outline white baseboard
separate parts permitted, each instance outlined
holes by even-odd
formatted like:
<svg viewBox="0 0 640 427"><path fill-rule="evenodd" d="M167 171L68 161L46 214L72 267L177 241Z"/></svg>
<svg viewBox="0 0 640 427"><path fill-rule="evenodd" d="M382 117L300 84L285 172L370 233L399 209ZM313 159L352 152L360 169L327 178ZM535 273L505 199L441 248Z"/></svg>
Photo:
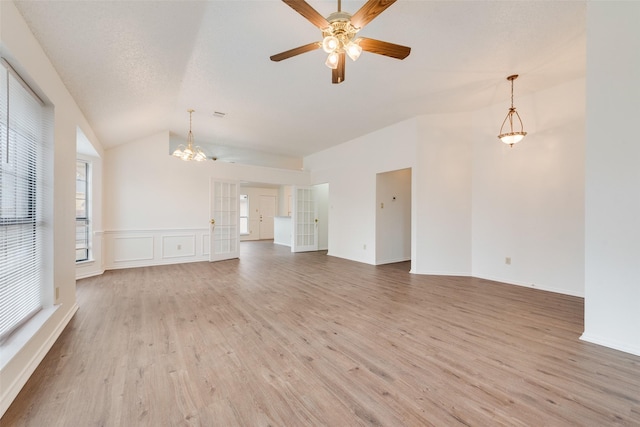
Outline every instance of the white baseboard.
<svg viewBox="0 0 640 427"><path fill-rule="evenodd" d="M78 280L93 277L102 275L105 271L103 268L102 270L89 272L87 273L76 275L76 280Z"/></svg>
<svg viewBox="0 0 640 427"><path fill-rule="evenodd" d="M506 279L487 276L472 276L482 279L513 285L535 289L567 295L584 298L584 294L581 294L570 290L557 288L538 284L523 283L511 281L504 280Z"/></svg>
<svg viewBox="0 0 640 427"><path fill-rule="evenodd" d="M410 257L404 257L388 259L377 261L376 260L376 265L381 265L395 263L410 261L412 257L408 256Z"/></svg>
<svg viewBox="0 0 640 427"><path fill-rule="evenodd" d="M640 348L634 346L630 346L624 343L617 342L606 338L590 334L586 332L581 335L580 339L584 341L599 345L617 350L628 353L633 355L640 356Z"/></svg>
<svg viewBox="0 0 640 427"><path fill-rule="evenodd" d="M472 277L470 273L466 272L444 271L422 271L416 272L415 270L411 270L410 272L411 274L422 275L445 276L453 276L468 277Z"/></svg>

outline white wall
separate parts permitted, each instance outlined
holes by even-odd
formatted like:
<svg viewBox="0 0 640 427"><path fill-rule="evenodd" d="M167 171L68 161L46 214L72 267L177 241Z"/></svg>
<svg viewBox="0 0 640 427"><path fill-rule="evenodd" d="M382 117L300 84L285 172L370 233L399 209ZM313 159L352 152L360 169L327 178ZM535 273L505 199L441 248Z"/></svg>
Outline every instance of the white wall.
<svg viewBox="0 0 640 427"><path fill-rule="evenodd" d="M330 188L329 201L329 254L335 256L371 264L376 264L376 174L408 168L412 170L411 188L412 196L411 272L421 274L448 274L469 275L471 270L470 228L471 220L470 142L471 138L469 114L451 114L419 117L399 123L305 158L305 168L311 171L313 183L328 183Z"/></svg>
<svg viewBox="0 0 640 427"><path fill-rule="evenodd" d="M471 113L422 116L384 129L306 158L305 167L311 170L313 182L327 182L331 185L329 254L362 262L376 263L370 251L375 237L375 174L392 170L392 163L412 168L412 272L422 274L469 275L580 296L584 294L584 165L585 79L579 79L535 94L515 98L529 134L522 143L511 148L501 143L496 136L508 106L502 104ZM505 264L505 257L511 257L511 265Z"/></svg>
<svg viewBox="0 0 640 427"><path fill-rule="evenodd" d="M21 336L25 328L13 335L25 339L16 354L0 371L0 416L4 412L63 330L77 309L75 279L75 185L76 131L79 126L94 146L100 145L84 117L59 77L49 60L28 28L13 2L1 1L0 6L0 54L11 62L24 79L38 92L53 105L54 115L53 210L53 246L48 252L53 253L53 286L58 289L58 297L54 302L57 308L43 324L27 337Z"/></svg>
<svg viewBox="0 0 640 427"><path fill-rule="evenodd" d="M278 192L279 203L278 206L278 216L291 216L292 214L291 208L292 198L292 186L288 185L283 185L279 187Z"/></svg>
<svg viewBox="0 0 640 427"><path fill-rule="evenodd" d="M500 142L496 136L508 109L507 103L475 112L473 116L473 230L472 255L474 276L573 295L582 296L584 291L584 155L585 123L585 79L580 79L528 96L516 96L514 101L528 133L522 142L512 147ZM511 265L505 263L505 257L511 257Z"/></svg>
<svg viewBox="0 0 640 427"><path fill-rule="evenodd" d="M413 234L412 239L412 272L418 274L455 275L471 275L471 144L470 115L466 113L422 116L418 118L418 130L419 140L415 156L417 165L413 170L412 187L413 198L412 211Z"/></svg>
<svg viewBox="0 0 640 427"><path fill-rule="evenodd" d="M413 167L415 161L416 127L416 120L412 119L383 129L321 152L304 158L305 170L310 170L313 184L329 183L329 219L328 254L334 256L375 265L375 237L376 173Z"/></svg>
<svg viewBox="0 0 640 427"><path fill-rule="evenodd" d="M634 131L640 112L640 86L637 82L640 70L640 2L589 2L587 10L587 130L586 153L586 231L585 254L586 261L585 286L585 331L582 339L640 355L640 145Z"/></svg>
<svg viewBox="0 0 640 427"><path fill-rule="evenodd" d="M412 172L410 168L394 171L376 174L376 264L384 264L411 260L411 199L412 195L411 188L411 180Z"/></svg>
<svg viewBox="0 0 640 427"><path fill-rule="evenodd" d="M105 251L104 256L106 269L202 261L209 259L209 188L210 176L219 180L256 182L279 185L286 184L309 185L309 174L305 172L209 161L203 162L185 162L168 154L169 132L164 132L118 146L105 151L104 243Z"/></svg>

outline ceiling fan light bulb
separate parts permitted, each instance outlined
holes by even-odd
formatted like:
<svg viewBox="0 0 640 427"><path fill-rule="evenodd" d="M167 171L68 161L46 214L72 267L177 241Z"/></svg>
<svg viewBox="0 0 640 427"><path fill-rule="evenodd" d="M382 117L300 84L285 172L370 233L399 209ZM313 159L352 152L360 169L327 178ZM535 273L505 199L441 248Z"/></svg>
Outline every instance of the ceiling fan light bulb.
<svg viewBox="0 0 640 427"><path fill-rule="evenodd" d="M337 69L339 60L339 56L337 52L331 52L328 56L326 61L325 64L326 66L332 69Z"/></svg>
<svg viewBox="0 0 640 427"><path fill-rule="evenodd" d="M327 53L331 53L335 51L338 47L339 45L339 41L335 36L329 35L330 36L326 36L323 40L322 45L323 50Z"/></svg>
<svg viewBox="0 0 640 427"><path fill-rule="evenodd" d="M346 52L349 57L354 61L356 61L359 57L362 51L362 47L357 43L351 42L347 45L346 50Z"/></svg>

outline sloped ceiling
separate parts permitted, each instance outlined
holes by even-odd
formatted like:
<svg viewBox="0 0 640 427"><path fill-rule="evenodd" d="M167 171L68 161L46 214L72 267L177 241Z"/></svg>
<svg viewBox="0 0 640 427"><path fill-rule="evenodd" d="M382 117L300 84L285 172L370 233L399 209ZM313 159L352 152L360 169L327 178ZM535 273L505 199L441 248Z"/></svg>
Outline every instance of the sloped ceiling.
<svg viewBox="0 0 640 427"><path fill-rule="evenodd" d="M469 111L504 101L508 108L509 85L505 77L516 72L522 76L516 83L516 96L544 89L585 75L585 29L586 1L398 1L360 31L360 35L412 47L411 56L401 61L365 52L356 63L347 59L345 83L331 85L331 71L324 66L325 55L320 49L277 63L269 60L270 55L321 39L320 31L282 1L217 0L213 1L16 1L17 6L87 118L105 149L162 131L185 137L189 126L188 108L194 108L193 131L197 142L211 155L233 156L233 150L267 156L302 157L406 119L422 114ZM324 17L337 9L336 1L308 0ZM342 1L342 10L354 13L365 1ZM214 117L214 112L225 112L224 118Z"/></svg>

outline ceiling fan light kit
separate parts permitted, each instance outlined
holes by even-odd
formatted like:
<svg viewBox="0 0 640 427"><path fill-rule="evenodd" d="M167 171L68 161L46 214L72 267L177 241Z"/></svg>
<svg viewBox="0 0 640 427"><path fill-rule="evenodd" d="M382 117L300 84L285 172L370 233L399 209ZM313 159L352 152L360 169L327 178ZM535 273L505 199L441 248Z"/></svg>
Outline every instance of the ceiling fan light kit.
<svg viewBox="0 0 640 427"><path fill-rule="evenodd" d="M297 55L321 48L328 54L325 65L332 69L332 83L336 84L344 81L345 69L344 63L346 55L356 62L363 50L372 53L383 55L397 59L404 59L410 54L411 48L382 41L362 37L356 38L356 34L367 24L397 0L369 0L353 15L341 10L341 0L338 0L338 10L325 18L321 15L304 0L282 0L322 31L322 41L309 44L270 56L270 60L277 62Z"/></svg>
<svg viewBox="0 0 640 427"><path fill-rule="evenodd" d="M511 106L502 124L498 138L503 142L511 147L522 140L527 134L524 130L522 121L513 104L513 81L518 78L517 74L507 77L507 80L511 82ZM514 130L514 117L519 124L519 130ZM508 129L504 128L508 122Z"/></svg>
<svg viewBox="0 0 640 427"><path fill-rule="evenodd" d="M187 145L180 144L172 154L174 156L179 158L184 161L197 161L199 162L207 160L207 156L205 154L199 146L194 146L194 139L192 131L192 113L196 110L189 109L190 120L189 131L187 138Z"/></svg>

